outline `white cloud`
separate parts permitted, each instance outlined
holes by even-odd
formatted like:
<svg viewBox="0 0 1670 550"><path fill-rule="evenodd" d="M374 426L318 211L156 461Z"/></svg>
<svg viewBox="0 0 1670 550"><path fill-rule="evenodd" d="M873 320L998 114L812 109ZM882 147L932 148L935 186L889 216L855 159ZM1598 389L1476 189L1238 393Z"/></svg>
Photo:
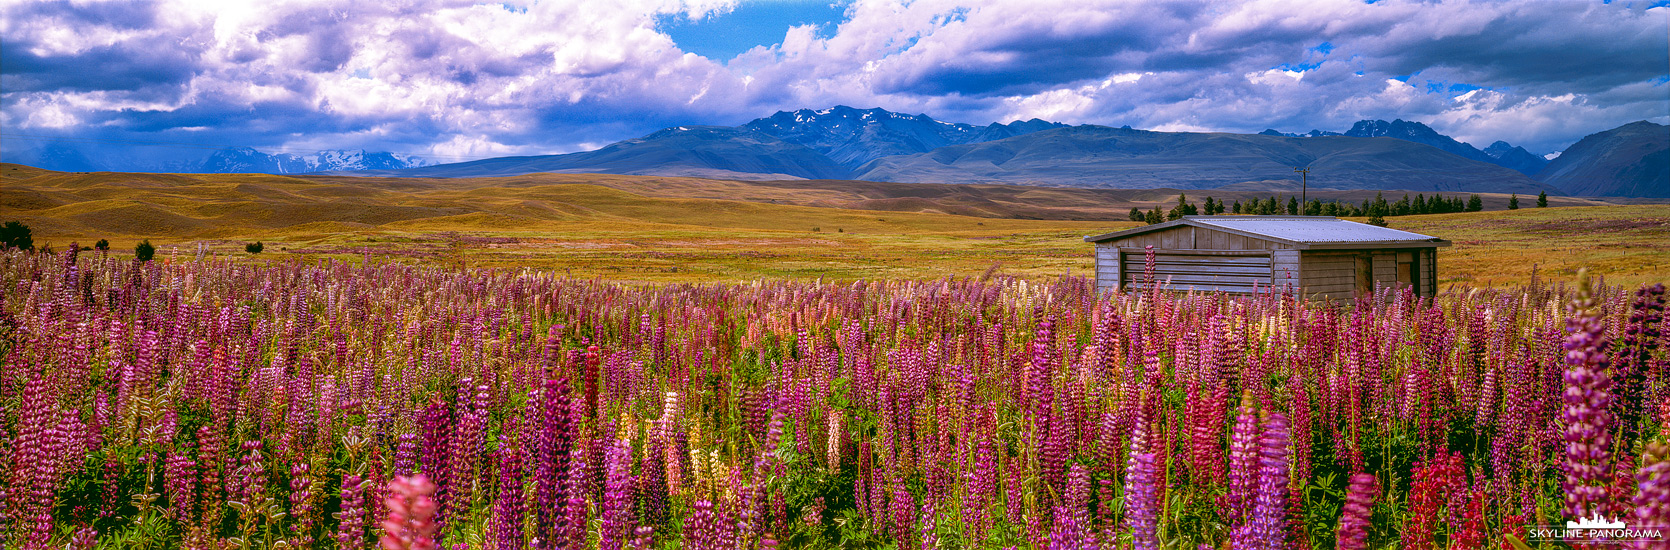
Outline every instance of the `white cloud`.
<svg viewBox="0 0 1670 550"><path fill-rule="evenodd" d="M1662 84L1647 84L1664 73L1667 8L1642 9L1618 4L1256 0L1242 3L1136 2L1117 0L975 3L946 0L856 0L836 28L788 27L778 45L757 47L725 63L686 52L655 27L658 14L698 20L736 8L738 0L536 1L505 6L450 0L418 0L397 4L335 0L244 2L170 0L160 3L63 4L13 1L0 19L7 60L0 120L9 126L69 129L92 124L151 132L190 128L271 142L303 132L350 141L331 148L379 148L458 156L569 150L685 123L734 124L778 110L846 104L932 114L937 118L978 123L1024 118L1170 129L1233 131L1343 129L1360 118L1417 119L1475 144L1502 139L1537 150L1560 147L1586 134L1640 118L1664 119L1670 105ZM1451 83L1479 89L1452 93Z"/></svg>

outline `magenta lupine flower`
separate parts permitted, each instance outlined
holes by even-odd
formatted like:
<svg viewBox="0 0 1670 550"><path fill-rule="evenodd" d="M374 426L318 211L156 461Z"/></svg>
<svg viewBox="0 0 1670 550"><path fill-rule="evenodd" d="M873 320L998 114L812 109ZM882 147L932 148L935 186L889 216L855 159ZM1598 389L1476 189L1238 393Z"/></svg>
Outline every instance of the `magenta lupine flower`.
<svg viewBox="0 0 1670 550"><path fill-rule="evenodd" d="M340 498L340 512L335 514L338 522L335 538L341 550L361 550L365 547L366 531L366 517L367 513L365 495L369 482L354 474L347 474L343 478L339 494Z"/></svg>
<svg viewBox="0 0 1670 550"><path fill-rule="evenodd" d="M723 550L722 542L723 536L720 531L719 521L715 513L711 501L705 500L698 500L691 505L692 510L684 523L683 540L685 547L691 550Z"/></svg>
<svg viewBox="0 0 1670 550"><path fill-rule="evenodd" d="M290 491L289 495L290 517L294 522L292 526L292 542L301 547L312 546L312 525L315 519L314 514L311 489L313 481L309 474L310 466L307 462L297 462L290 468Z"/></svg>
<svg viewBox="0 0 1670 550"><path fill-rule="evenodd" d="M893 482L889 507L892 522L891 527L893 538L897 541L900 548L906 548L914 546L914 531L910 528L915 516L916 505L912 496L899 482Z"/></svg>
<svg viewBox="0 0 1670 550"><path fill-rule="evenodd" d="M544 380L538 400L541 419L537 444L537 458L533 473L536 481L538 516L533 535L540 548L555 548L561 546L556 543L566 537L559 525L567 513L571 450L578 437L576 422L572 413L576 405L570 399L568 381L562 378ZM554 336L547 348L555 345Z"/></svg>
<svg viewBox="0 0 1670 550"><path fill-rule="evenodd" d="M1337 532L1336 546L1337 550L1365 550L1367 543L1367 529L1370 524L1373 505L1379 494L1379 488L1375 475L1359 472L1351 477Z"/></svg>
<svg viewBox="0 0 1670 550"><path fill-rule="evenodd" d="M165 465L164 484L167 497L177 522L188 522L192 520L196 507L195 495L197 488L197 463L178 449L169 453Z"/></svg>
<svg viewBox="0 0 1670 550"><path fill-rule="evenodd" d="M382 550L435 550L439 547L434 538L438 527L434 520L438 508L433 498L436 488L422 473L412 477L398 476L389 483L391 495L384 501L390 515L380 524L384 532L380 542Z"/></svg>
<svg viewBox="0 0 1670 550"><path fill-rule="evenodd" d="M1054 525L1050 534L1049 545L1050 550L1094 550L1097 546L1095 538L1090 534L1091 524L1089 510L1090 488L1089 472L1080 464L1075 463L1071 466L1068 476L1066 494L1054 514Z"/></svg>
<svg viewBox="0 0 1670 550"><path fill-rule="evenodd" d="M266 473L261 450L262 442L258 440L250 440L244 442L241 447L244 453L239 460L240 467L237 472L239 484L234 495L240 500L246 503L251 503L266 491Z"/></svg>
<svg viewBox="0 0 1670 550"><path fill-rule="evenodd" d="M507 447L499 450L499 487L493 507L492 525L490 529L499 550L522 550L527 546L523 538L523 486L521 450Z"/></svg>
<svg viewBox="0 0 1670 550"><path fill-rule="evenodd" d="M1662 533L1670 529L1670 445L1663 442L1648 443L1640 458L1640 463L1636 475L1637 489L1634 499L1633 519L1630 523L1631 529L1657 529ZM1665 541L1641 541L1634 545L1637 550L1662 550L1666 545Z"/></svg>
<svg viewBox="0 0 1670 550"><path fill-rule="evenodd" d="M1613 480L1613 443L1612 386L1608 355L1609 339L1605 330L1605 320L1592 293L1588 278L1581 274L1579 291L1571 306L1571 316L1567 321L1565 385L1563 414L1565 442L1564 480L1562 487L1565 494L1564 514L1571 518L1591 517L1598 513L1611 518L1615 513L1609 488Z"/></svg>

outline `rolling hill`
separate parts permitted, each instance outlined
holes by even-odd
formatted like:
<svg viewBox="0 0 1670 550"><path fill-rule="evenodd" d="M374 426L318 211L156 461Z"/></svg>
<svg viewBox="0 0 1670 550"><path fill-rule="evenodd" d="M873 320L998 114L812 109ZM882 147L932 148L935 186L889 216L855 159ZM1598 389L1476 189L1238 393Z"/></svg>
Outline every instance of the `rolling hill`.
<svg viewBox="0 0 1670 550"><path fill-rule="evenodd" d="M1670 198L1670 126L1656 124L1648 121L1638 121L1621 127L1587 136L1567 149L1536 175L1537 179L1558 188L1567 194L1585 196Z"/></svg>
<svg viewBox="0 0 1670 550"><path fill-rule="evenodd" d="M1299 194L1298 181L1243 183L1208 191L1051 188L1009 185L920 184L837 180L740 181L682 177L548 173L482 178L409 178L243 174L64 173L0 163L0 220L19 220L31 226L42 240L163 237L196 239L409 230L466 231L497 230L540 231L577 225L593 228L676 225L713 228L802 229L820 226L893 233L951 217L995 231L1025 221L1125 221L1131 208L1170 208L1183 192L1197 205L1207 194L1228 202ZM1356 202L1373 197L1375 191L1348 191L1311 187L1310 198ZM1592 201L1551 196L1554 206L1593 205ZM1507 195L1484 195L1487 209L1503 208Z"/></svg>

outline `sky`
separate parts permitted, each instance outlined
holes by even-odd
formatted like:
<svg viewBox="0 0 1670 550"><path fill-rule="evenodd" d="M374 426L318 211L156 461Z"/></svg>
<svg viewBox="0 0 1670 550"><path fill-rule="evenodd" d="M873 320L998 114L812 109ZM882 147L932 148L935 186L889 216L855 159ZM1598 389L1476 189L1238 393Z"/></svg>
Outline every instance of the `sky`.
<svg viewBox="0 0 1670 550"><path fill-rule="evenodd" d="M871 106L973 125L1031 119L1173 131L1343 131L1361 119L1411 119L1481 148L1501 139L1541 154L1560 150L1586 135L1641 119L1670 124L1670 1L1367 2L1352 0L1148 1L766 0L576 0L478 3L447 0L162 1L0 1L0 156L13 158L55 144L134 162L200 155L207 149L233 145L273 152L362 149L418 155L441 161L582 151L680 124L736 125L783 110Z"/></svg>

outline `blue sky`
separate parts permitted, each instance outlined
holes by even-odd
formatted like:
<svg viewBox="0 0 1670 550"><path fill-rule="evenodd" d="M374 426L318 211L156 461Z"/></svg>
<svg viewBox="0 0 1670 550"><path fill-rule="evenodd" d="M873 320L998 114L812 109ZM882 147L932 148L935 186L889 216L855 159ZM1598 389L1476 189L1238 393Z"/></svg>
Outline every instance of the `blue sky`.
<svg viewBox="0 0 1670 550"><path fill-rule="evenodd" d="M1438 2L1330 0L1177 1L1065 0L966 2L955 0L847 0L840 2L681 0L470 2L453 0L260 2L7 0L0 20L0 159L78 153L110 160L116 168L166 164L224 144L290 152L357 148L427 156L439 161L585 150L680 124L738 124L782 110L843 105L880 108L975 124L1028 119L1177 131L1345 130L1359 119L1411 119L1481 147L1502 139L1542 154L1561 149L1585 135L1641 119L1670 124L1670 9L1665 2Z"/></svg>

